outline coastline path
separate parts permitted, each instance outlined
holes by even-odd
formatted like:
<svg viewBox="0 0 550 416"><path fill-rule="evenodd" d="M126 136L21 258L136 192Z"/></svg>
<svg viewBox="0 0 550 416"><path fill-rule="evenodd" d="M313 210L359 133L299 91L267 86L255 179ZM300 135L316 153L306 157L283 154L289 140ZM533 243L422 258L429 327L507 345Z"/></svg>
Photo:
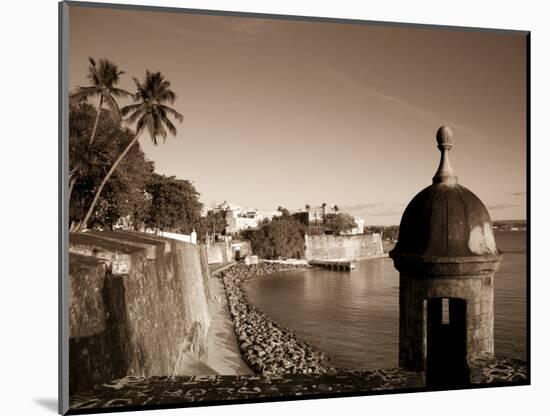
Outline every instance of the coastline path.
<svg viewBox="0 0 550 416"><path fill-rule="evenodd" d="M210 283L210 289L214 299L212 306L212 313L213 319L207 334L206 342L208 351L205 364L220 375L250 375L254 374L243 360L241 354L235 333L224 286L222 280L218 275L226 269L234 265L230 263L213 271Z"/></svg>
<svg viewBox="0 0 550 416"><path fill-rule="evenodd" d="M222 281L228 283L227 272L224 277L217 277L218 272L240 270L232 265L213 271L212 287L215 303L213 314L214 318L207 336L208 345L210 352L205 362L207 367L220 374L210 374L170 377L156 376L143 377L129 376L103 385L98 388L72 395L70 399L70 408L73 413L86 412L93 410L129 410L139 406L158 408L177 406L192 406L210 404L235 403L286 399L298 396L302 398L337 397L370 394L383 391L400 392L425 391L422 374L399 368L347 371L340 370L321 372L273 374L254 374L243 360L231 316L231 290L238 298L240 293L235 291L242 281L261 275L271 267L254 267L251 272L233 281L237 276L231 272L227 297ZM526 363L503 357L486 356L470 363L472 387L524 385L528 379ZM263 314L253 308L254 313L261 318L257 325L261 327L265 323ZM273 323L277 327L272 329L288 331ZM282 359L283 366L274 370L281 370L285 367ZM295 347L291 341L289 347Z"/></svg>

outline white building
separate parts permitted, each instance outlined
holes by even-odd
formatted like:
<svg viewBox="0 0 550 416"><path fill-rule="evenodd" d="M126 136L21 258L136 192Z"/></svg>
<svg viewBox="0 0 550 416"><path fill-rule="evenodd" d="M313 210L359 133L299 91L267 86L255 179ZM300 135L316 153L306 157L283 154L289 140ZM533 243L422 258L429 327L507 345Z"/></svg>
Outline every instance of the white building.
<svg viewBox="0 0 550 416"><path fill-rule="evenodd" d="M308 204L305 209L302 209L294 213L293 216L305 225L311 228L323 228L324 220L325 216L329 214L337 214L341 212L337 205L324 203L317 207L310 207ZM347 232L341 233L345 235L358 235L364 233L365 219L358 216L354 216L354 219L357 226Z"/></svg>
<svg viewBox="0 0 550 416"><path fill-rule="evenodd" d="M358 216L354 216L354 220L357 225L356 227L347 232L342 233L342 234L349 235L355 235L364 234L364 228L365 222L363 218Z"/></svg>
<svg viewBox="0 0 550 416"><path fill-rule="evenodd" d="M271 219L275 216L281 215L281 213L277 211L264 212L255 208L244 208L225 201L217 206L216 210L225 212L226 226L226 230L225 228L226 235L234 235L238 234L243 230L257 228L264 219Z"/></svg>

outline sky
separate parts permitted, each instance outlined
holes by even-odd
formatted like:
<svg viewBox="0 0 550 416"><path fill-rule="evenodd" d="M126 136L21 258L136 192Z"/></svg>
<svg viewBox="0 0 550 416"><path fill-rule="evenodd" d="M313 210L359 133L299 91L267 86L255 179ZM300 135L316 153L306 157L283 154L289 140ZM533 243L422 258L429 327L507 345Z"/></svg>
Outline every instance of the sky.
<svg viewBox="0 0 550 416"><path fill-rule="evenodd" d="M338 204L340 210L364 217L366 225L397 225L406 206L416 193L429 185L440 161L434 135L441 124L452 126L454 147L449 155L460 184L471 190L485 203L493 220L526 218L526 39L521 33L473 31L299 21L92 8L70 6L69 25L69 86L87 85L88 57L109 59L125 71L119 86L133 92L132 76L143 80L146 70L162 72L178 97L173 106L186 117L182 124L176 124L178 134L155 147L145 133L139 143L159 173L191 180L201 194L201 200L208 208L225 200L247 207L270 211L281 205L291 210L328 203Z"/></svg>

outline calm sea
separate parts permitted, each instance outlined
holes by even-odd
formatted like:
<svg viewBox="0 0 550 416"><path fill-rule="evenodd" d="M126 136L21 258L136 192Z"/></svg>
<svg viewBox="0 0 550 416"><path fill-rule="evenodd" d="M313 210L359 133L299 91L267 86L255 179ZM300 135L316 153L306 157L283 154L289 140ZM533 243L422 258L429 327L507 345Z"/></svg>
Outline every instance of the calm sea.
<svg viewBox="0 0 550 416"><path fill-rule="evenodd" d="M275 274L248 282L245 287L251 301L274 320L287 327L332 357L333 365L345 368L372 368L397 366L398 354L398 275L390 258L358 262L354 271L347 273L324 270L310 270ZM499 248L505 255L495 279L495 353L526 360L526 232L497 232L495 236Z"/></svg>

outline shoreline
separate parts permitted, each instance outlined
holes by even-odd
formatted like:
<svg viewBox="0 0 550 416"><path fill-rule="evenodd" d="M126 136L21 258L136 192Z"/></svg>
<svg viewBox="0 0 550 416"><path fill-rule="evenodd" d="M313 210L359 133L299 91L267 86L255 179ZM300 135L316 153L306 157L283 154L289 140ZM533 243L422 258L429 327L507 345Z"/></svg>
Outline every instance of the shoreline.
<svg viewBox="0 0 550 416"><path fill-rule="evenodd" d="M249 368L242 358L242 356L235 333L224 286L221 279L215 278L210 281L210 289L213 297L212 304L212 313L214 317L206 337L206 351L205 364L207 365L219 375L252 375L253 371ZM233 263L225 266L220 267L213 272L214 276L233 265Z"/></svg>
<svg viewBox="0 0 550 416"><path fill-rule="evenodd" d="M307 266L279 263L261 263L254 265L235 264L219 273L224 285L234 329L237 338L243 361L257 374L321 374L334 373L336 369L328 365L329 357L307 342L296 336L293 331L282 326L268 317L251 303L241 285L245 282L266 275L287 271L303 269Z"/></svg>

